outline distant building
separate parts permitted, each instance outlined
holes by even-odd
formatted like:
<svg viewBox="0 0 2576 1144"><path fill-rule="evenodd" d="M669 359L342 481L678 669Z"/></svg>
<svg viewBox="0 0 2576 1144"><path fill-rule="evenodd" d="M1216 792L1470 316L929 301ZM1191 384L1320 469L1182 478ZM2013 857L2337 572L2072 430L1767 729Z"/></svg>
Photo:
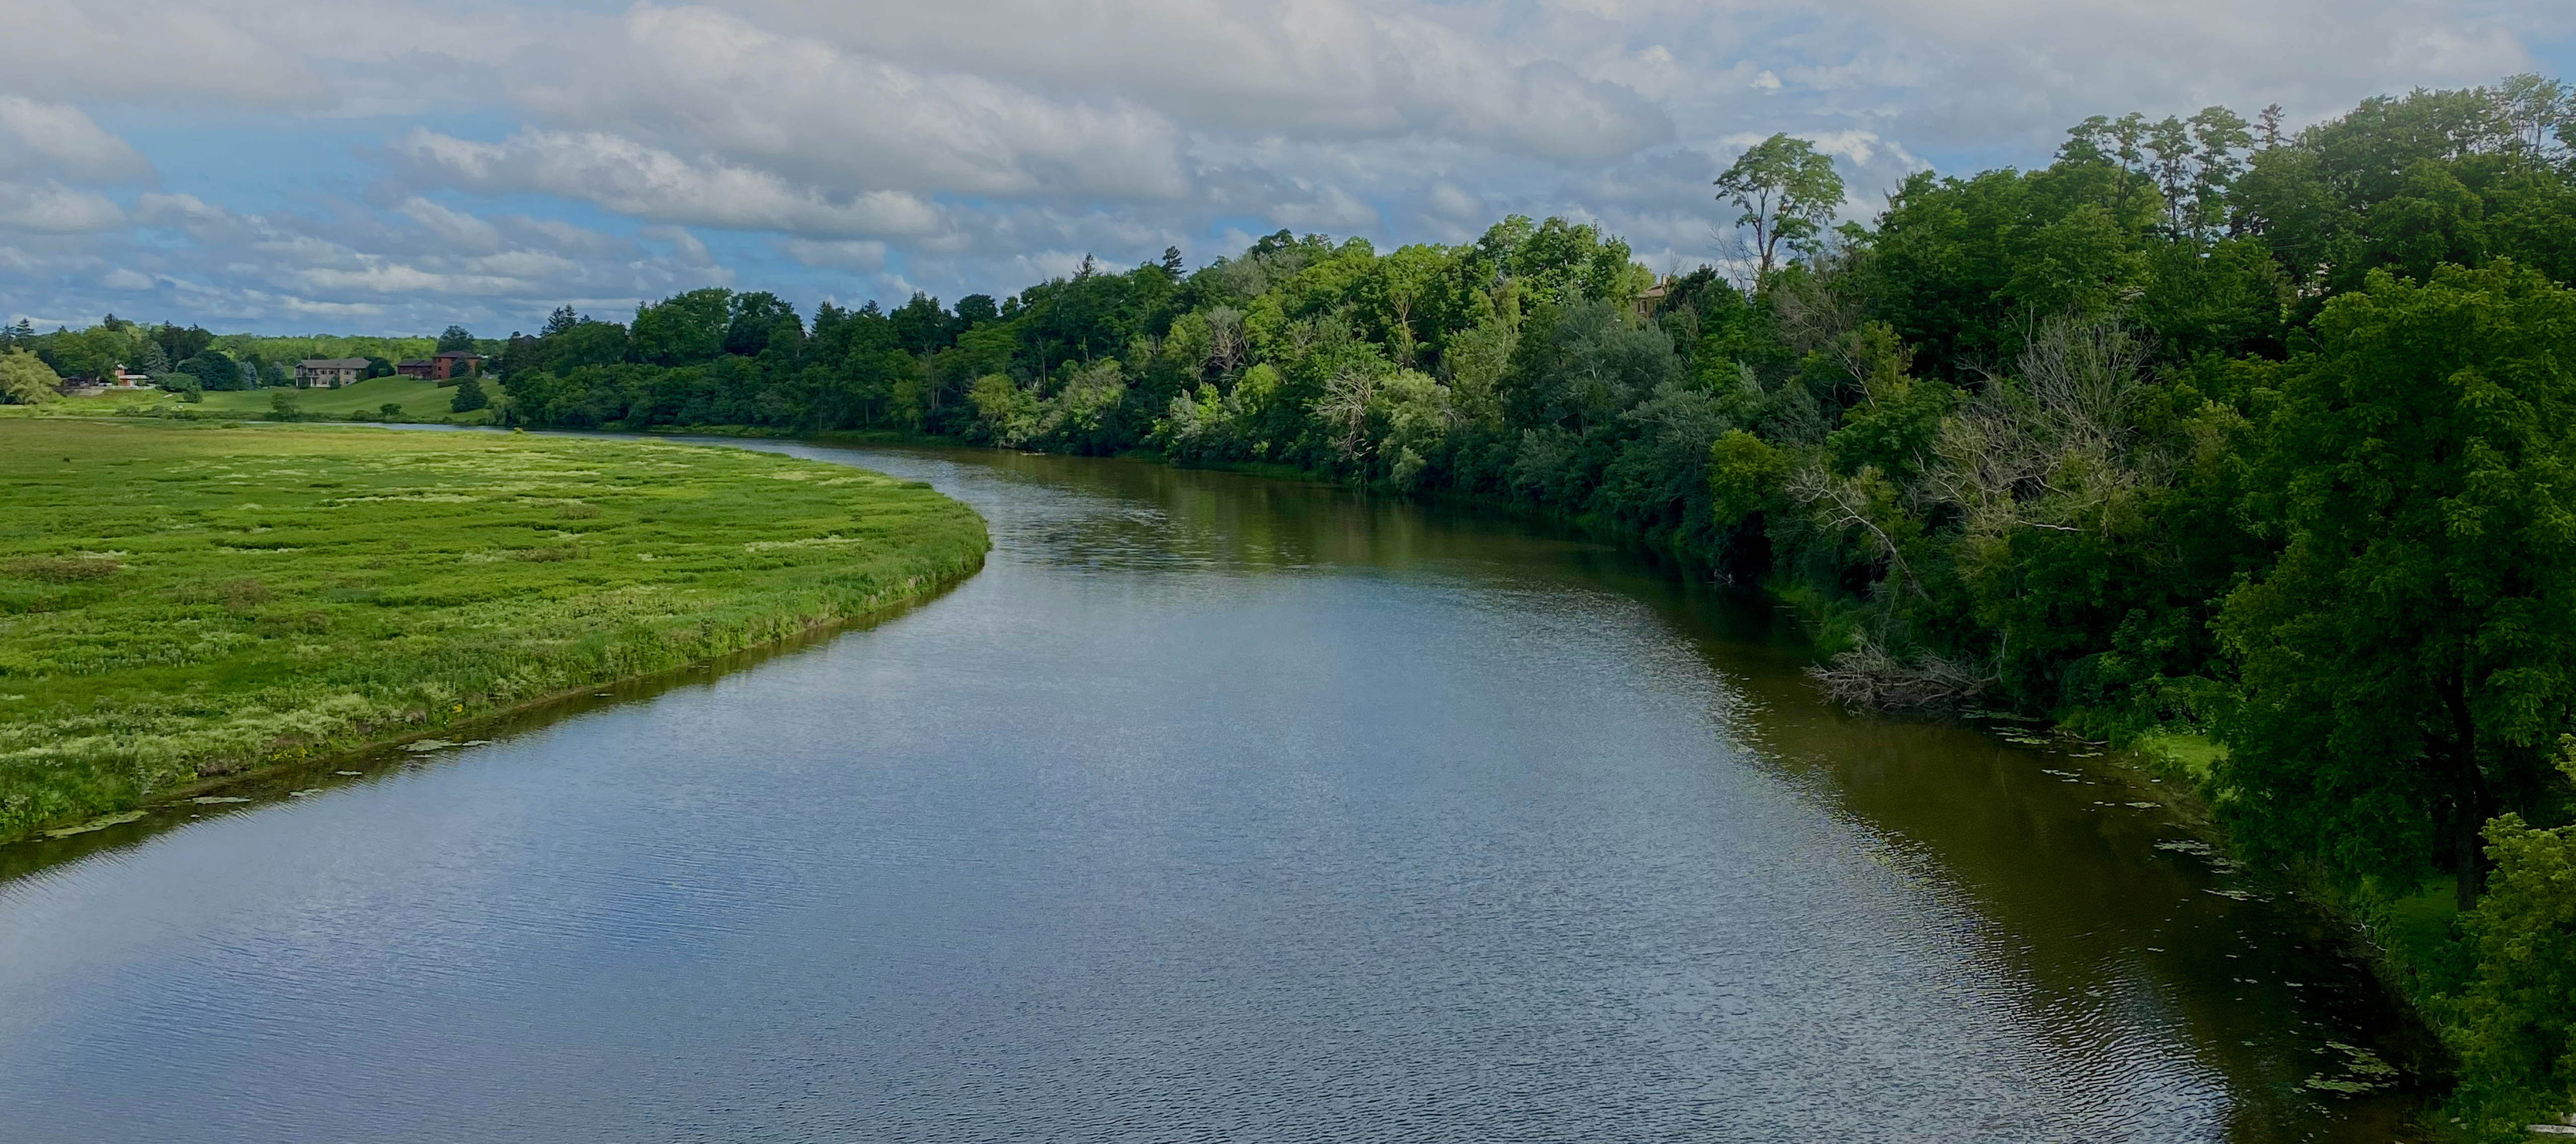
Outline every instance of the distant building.
<svg viewBox="0 0 2576 1144"><path fill-rule="evenodd" d="M397 363L395 367L397 374L404 377L419 379L430 379L440 376L437 372L439 363L431 359L409 359Z"/></svg>
<svg viewBox="0 0 2576 1144"><path fill-rule="evenodd" d="M365 358L344 358L340 359L308 359L298 363L295 370L295 384L302 388L337 388L353 383L364 378L368 365Z"/></svg>
<svg viewBox="0 0 2576 1144"><path fill-rule="evenodd" d="M1635 314L1641 323L1650 322L1669 294L1675 278L1666 274L1641 292L1634 301Z"/></svg>
<svg viewBox="0 0 2576 1144"><path fill-rule="evenodd" d="M108 376L100 379L107 383L108 388L131 390L157 388L147 375L130 371L120 364Z"/></svg>
<svg viewBox="0 0 2576 1144"><path fill-rule="evenodd" d="M431 359L434 372L428 375L435 380L444 381L480 373L481 355L468 351L454 350L437 353Z"/></svg>

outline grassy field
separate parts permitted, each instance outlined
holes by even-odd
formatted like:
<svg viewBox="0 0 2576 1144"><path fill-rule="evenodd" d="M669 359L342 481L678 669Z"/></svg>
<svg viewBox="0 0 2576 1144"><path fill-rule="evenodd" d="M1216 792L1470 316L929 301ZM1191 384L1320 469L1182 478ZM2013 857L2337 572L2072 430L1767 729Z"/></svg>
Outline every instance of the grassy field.
<svg viewBox="0 0 2576 1144"><path fill-rule="evenodd" d="M308 416L343 420L357 413L376 419L380 406L390 403L403 406L403 414L398 420L409 422L474 421L477 416L451 414L449 407L456 390L440 387L433 381L400 377L367 379L338 389L293 390L298 407ZM193 408L203 416L229 416L247 419L263 417L271 411L274 389L209 392ZM488 395L498 393L497 385L487 379L482 383Z"/></svg>
<svg viewBox="0 0 2576 1144"><path fill-rule="evenodd" d="M294 425L211 426L85 417L0 419L0 701L0 839L137 805L199 779L432 731L547 695L672 668L919 597L980 567L988 542L980 517L927 487L853 469L736 450L675 444Z"/></svg>
<svg viewBox="0 0 2576 1144"><path fill-rule="evenodd" d="M41 406L0 406L0 416L112 416L164 412L191 418L223 420L267 420L272 414L275 393L288 392L304 419L385 421L380 408L388 403L402 406L397 420L404 423L491 424L498 408L456 414L449 409L456 391L431 381L400 377L369 379L337 389L275 389L206 392L201 403L184 403L175 394L154 390L104 393L49 402ZM503 400L497 383L484 378L485 392L496 405Z"/></svg>

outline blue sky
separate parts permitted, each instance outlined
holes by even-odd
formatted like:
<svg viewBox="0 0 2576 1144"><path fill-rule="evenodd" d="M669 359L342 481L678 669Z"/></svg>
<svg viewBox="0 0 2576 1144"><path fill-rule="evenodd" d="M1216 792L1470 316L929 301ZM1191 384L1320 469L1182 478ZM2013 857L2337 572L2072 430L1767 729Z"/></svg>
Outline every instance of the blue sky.
<svg viewBox="0 0 2576 1144"><path fill-rule="evenodd" d="M1651 267L1678 270L1723 256L1728 240L1706 184L1746 142L1785 129L1834 152L1863 215L1908 171L2042 163L2066 126L2090 115L2284 104L2295 122L2330 116L2370 93L2483 83L2518 71L2576 75L2576 7L2561 0L1770 0L1537 0L1484 4L1391 0L949 0L942 3L522 3L486 0L17 0L0 51L0 315L52 325L119 315L263 332L417 333L460 322L487 336L536 327L557 304L622 319L638 301L708 284L778 291L797 303L1000 293L1070 269L1086 254L1130 264L1177 245L1194 266L1279 227L1401 242L1466 240L1505 212L1572 214L1624 233Z"/></svg>

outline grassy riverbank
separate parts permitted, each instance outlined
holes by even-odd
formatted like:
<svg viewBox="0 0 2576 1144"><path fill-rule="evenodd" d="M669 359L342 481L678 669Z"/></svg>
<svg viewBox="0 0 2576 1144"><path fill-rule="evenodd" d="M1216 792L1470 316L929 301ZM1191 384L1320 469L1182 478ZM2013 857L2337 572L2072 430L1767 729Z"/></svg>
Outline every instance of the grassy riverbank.
<svg viewBox="0 0 2576 1144"><path fill-rule="evenodd" d="M419 734L546 695L679 666L918 597L979 567L990 542L974 512L918 483L760 453L643 441L598 441L311 426L214 427L85 418L0 419L0 587L0 840L137 804L198 779Z"/></svg>

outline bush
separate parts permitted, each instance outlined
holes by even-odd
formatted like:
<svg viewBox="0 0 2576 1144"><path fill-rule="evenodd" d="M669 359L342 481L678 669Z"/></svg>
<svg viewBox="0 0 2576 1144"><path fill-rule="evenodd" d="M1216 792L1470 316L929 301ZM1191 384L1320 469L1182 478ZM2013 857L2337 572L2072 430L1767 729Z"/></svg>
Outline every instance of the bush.
<svg viewBox="0 0 2576 1144"><path fill-rule="evenodd" d="M478 379L469 376L458 383L451 405L451 412L467 412L487 408L490 402Z"/></svg>
<svg viewBox="0 0 2576 1144"><path fill-rule="evenodd" d="M2462 1057L2458 1107L2473 1134L2501 1139L2524 1138L2526 1124L2560 1119L2576 1101L2576 827L2536 829L2510 813L2491 822L2486 833L2496 868L2489 893L2466 921L2478 951L2477 975L2463 997L2452 1004L2452 1037Z"/></svg>

